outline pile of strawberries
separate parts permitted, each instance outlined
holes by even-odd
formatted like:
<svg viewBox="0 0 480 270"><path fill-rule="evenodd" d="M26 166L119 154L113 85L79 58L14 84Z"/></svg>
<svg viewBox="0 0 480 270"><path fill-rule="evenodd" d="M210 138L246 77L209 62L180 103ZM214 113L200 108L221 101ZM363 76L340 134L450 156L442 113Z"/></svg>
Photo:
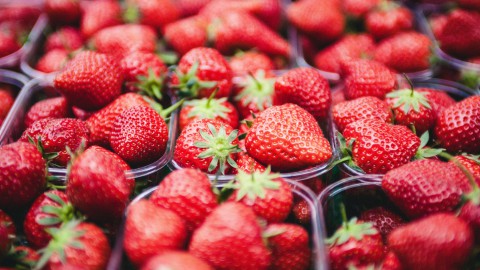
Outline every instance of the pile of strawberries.
<svg viewBox="0 0 480 270"><path fill-rule="evenodd" d="M0 11L0 57L4 57L12 54L18 51L27 40L27 38L41 11L37 8L26 6L14 6L10 7L3 7Z"/></svg>

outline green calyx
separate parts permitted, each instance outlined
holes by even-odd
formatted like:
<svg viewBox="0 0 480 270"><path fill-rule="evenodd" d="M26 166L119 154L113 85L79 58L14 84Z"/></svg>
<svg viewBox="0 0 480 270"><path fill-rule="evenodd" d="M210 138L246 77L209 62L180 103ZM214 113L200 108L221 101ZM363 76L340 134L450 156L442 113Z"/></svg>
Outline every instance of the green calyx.
<svg viewBox="0 0 480 270"><path fill-rule="evenodd" d="M171 85L172 88L177 89L179 95L183 97L197 97L200 90L204 89L208 89L216 86L218 82L212 81L203 81L199 80L197 76L196 76L199 65L196 61L185 75L177 69L174 71L179 80L179 84L175 85Z"/></svg>
<svg viewBox="0 0 480 270"><path fill-rule="evenodd" d="M51 193L44 194L51 200L60 205L56 206L48 205L42 206L41 211L46 214L49 214L50 216L39 219L37 223L43 226L51 226L60 224L74 220L82 220L85 218L77 211L76 211L72 204L68 203L61 199L58 195Z"/></svg>
<svg viewBox="0 0 480 270"><path fill-rule="evenodd" d="M478 71L466 70L462 70L461 73L460 78L460 82L465 85L471 88L471 89L475 89L480 83L480 75Z"/></svg>
<svg viewBox="0 0 480 270"><path fill-rule="evenodd" d="M141 93L153 98L160 100L162 99L162 92L164 76L159 75L161 76L155 74L154 70L150 67L148 70L148 76L137 76L138 81L135 86L139 89L140 89Z"/></svg>
<svg viewBox="0 0 480 270"><path fill-rule="evenodd" d="M256 198L264 199L266 194L266 190L278 190L282 184L274 180L280 177L280 175L276 173L271 173L271 169L269 165L266 170L262 172L258 171L254 171L253 173L248 173L242 170L239 171L235 178L235 182L228 185L227 188L230 188L238 190L237 194L235 199L238 201L242 200L246 195L249 200L256 200Z"/></svg>
<svg viewBox="0 0 480 270"><path fill-rule="evenodd" d="M434 148L426 147L429 141L429 132L427 131L421 135L420 140L420 145L414 157L414 160L419 160L433 157L438 155L442 153L442 152L446 150L442 148Z"/></svg>
<svg viewBox="0 0 480 270"><path fill-rule="evenodd" d="M235 144L232 142L237 138L238 130L233 130L228 136L225 129L225 127L221 126L218 132L212 124L208 124L208 128L209 132L202 130L198 130L203 140L194 143L195 147L206 149L206 150L199 154L198 157L203 159L207 158L212 157L212 161L209 165L208 170L210 172L214 170L219 166L219 170L223 175L225 172L227 162L231 167L237 168L236 162L232 159L230 155L236 153L241 152L241 149Z"/></svg>
<svg viewBox="0 0 480 270"><path fill-rule="evenodd" d="M43 158L46 161L47 165L47 169L50 164L59 154L58 152L47 153L45 152L41 137L39 135L36 141L30 136L28 136L28 141L37 148L37 149L41 154Z"/></svg>
<svg viewBox="0 0 480 270"><path fill-rule="evenodd" d="M339 160L335 161L332 165L333 166L346 162L348 166L359 172L363 172L363 170L357 165L355 163L353 159L352 148L353 150L353 144L355 141L355 139L351 139L347 142L345 138L340 132L337 131L336 133L339 144L341 156L342 158Z"/></svg>
<svg viewBox="0 0 480 270"><path fill-rule="evenodd" d="M259 70L255 74L251 74L246 77L246 81L241 84L242 90L235 98L236 102L243 99L242 104L245 106L253 102L260 111L263 111L265 108L264 104L267 104L267 106L272 106L272 95L274 91L275 78L265 78L265 70Z"/></svg>
<svg viewBox="0 0 480 270"><path fill-rule="evenodd" d="M137 23L139 20L140 16L140 12L139 8L135 5L128 5L125 10L122 17L123 17L123 20L127 23Z"/></svg>
<svg viewBox="0 0 480 270"><path fill-rule="evenodd" d="M373 235L378 234L378 231L373 227L372 223L368 222L362 223L358 223L357 218L352 218L350 221L344 222L342 226L334 233L334 235L326 240L326 243L330 245L340 245L346 242L350 239L353 238L358 241L362 239L366 235Z"/></svg>
<svg viewBox="0 0 480 270"><path fill-rule="evenodd" d="M397 108L402 107L403 113L408 114L412 108L416 113L420 112L420 105L421 105L431 110L431 106L428 100L423 93L418 92L413 90L413 89L408 89L398 90L387 94L386 97L391 98L397 98L392 108Z"/></svg>
<svg viewBox="0 0 480 270"><path fill-rule="evenodd" d="M232 110L223 105L227 100L227 98L215 99L214 97L218 91L218 87L210 96L209 98L198 99L185 102L185 106L191 106L192 108L187 117L191 118L196 117L200 119L213 119L217 117L224 119L228 119L227 114Z"/></svg>

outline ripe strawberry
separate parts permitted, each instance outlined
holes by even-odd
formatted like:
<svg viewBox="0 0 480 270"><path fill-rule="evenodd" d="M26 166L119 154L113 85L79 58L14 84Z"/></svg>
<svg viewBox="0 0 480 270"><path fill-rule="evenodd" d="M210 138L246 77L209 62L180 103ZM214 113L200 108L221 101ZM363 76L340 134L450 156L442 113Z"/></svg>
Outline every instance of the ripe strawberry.
<svg viewBox="0 0 480 270"><path fill-rule="evenodd" d="M269 167L264 172L256 171L250 173L240 170L235 178L235 182L225 187L235 190L229 200L240 202L247 206L251 207L257 216L263 218L269 223L278 222L283 222L287 217L291 210L293 202L293 196L291 188L287 182L277 174L272 174Z"/></svg>
<svg viewBox="0 0 480 270"><path fill-rule="evenodd" d="M35 64L35 69L41 72L46 73L50 73L59 71L63 69L66 65L70 59L69 53L66 51L62 49L53 49L44 54L38 61L36 65Z"/></svg>
<svg viewBox="0 0 480 270"><path fill-rule="evenodd" d="M348 267L352 266L356 267L364 265L380 263L384 256L384 247L381 234L375 229L371 223L359 221L355 218L352 218L349 222L345 221L341 227L335 232L333 236L326 240L329 247L329 251L330 265L332 270L348 269Z"/></svg>
<svg viewBox="0 0 480 270"><path fill-rule="evenodd" d="M378 62L370 60L352 60L342 63L341 67L342 75L345 84L344 91L345 97L347 100L365 96L374 96L384 100L386 94L394 90L396 83L396 77L394 73L384 65Z"/></svg>
<svg viewBox="0 0 480 270"><path fill-rule="evenodd" d="M390 232L398 227L402 226L405 222L402 217L391 211L383 207L378 207L367 210L361 213L360 220L372 223L373 227L379 231L382 236L385 241Z"/></svg>
<svg viewBox="0 0 480 270"><path fill-rule="evenodd" d="M194 48L206 46L207 42L207 29L208 23L206 19L200 16L193 16L171 23L165 26L165 31L164 37L168 45L172 47L175 51L181 55L183 55Z"/></svg>
<svg viewBox="0 0 480 270"><path fill-rule="evenodd" d="M397 255L393 252L392 253L391 251L386 254L381 266L381 270L402 270L403 268L399 260Z"/></svg>
<svg viewBox="0 0 480 270"><path fill-rule="evenodd" d="M253 158L266 165L271 165L273 170L288 171L300 169L320 164L331 158L332 152L329 142L327 141L314 117L306 111L298 106L293 104L286 104L279 106L274 106L259 114L255 120L253 125L246 137L245 142L247 151Z"/></svg>
<svg viewBox="0 0 480 270"><path fill-rule="evenodd" d="M397 255L404 269L410 269L414 270L419 269L461 269L467 260L473 246L473 233L465 222L451 214L447 213L438 213L398 228L391 233L388 239L389 248Z"/></svg>
<svg viewBox="0 0 480 270"><path fill-rule="evenodd" d="M426 97L430 104L433 109L436 113L438 117L443 111L444 110L450 106L456 103L456 101L452 98L445 92L433 89L427 88L415 88L415 91L421 93Z"/></svg>
<svg viewBox="0 0 480 270"><path fill-rule="evenodd" d="M332 110L332 114L333 120L336 125L338 130L342 133L347 125L361 119L373 119L373 118L381 120L387 123L391 123L393 119L393 115L389 105L385 102L375 97L369 96L361 97L352 100L346 101L341 102L333 106Z"/></svg>
<svg viewBox="0 0 480 270"><path fill-rule="evenodd" d="M15 99L13 95L12 94L11 90L3 87L0 87L0 118L1 120L5 119L14 103Z"/></svg>
<svg viewBox="0 0 480 270"><path fill-rule="evenodd" d="M16 230L15 225L11 217L6 213L0 209L0 227L4 228L9 235L16 235Z"/></svg>
<svg viewBox="0 0 480 270"><path fill-rule="evenodd" d="M468 192L471 188L467 178L459 168L453 164L442 162L438 160L425 159L415 161L390 171L383 177L382 184L382 188L391 200L404 213L409 217L414 218L420 217L439 212L453 211L460 202L461 194Z"/></svg>
<svg viewBox="0 0 480 270"><path fill-rule="evenodd" d="M238 127L239 122L239 118L238 113L234 106L225 98L215 99L212 94L209 98L197 99L191 100L184 103L180 112L179 119L179 127L181 131L190 123L195 120L200 119L213 119L224 123L229 125L234 128Z"/></svg>
<svg viewBox="0 0 480 270"><path fill-rule="evenodd" d="M128 22L138 23L150 26L155 29L159 32L163 32L163 28L168 24L174 22L181 17L180 9L176 5L175 1L169 0L126 0L127 8L125 16Z"/></svg>
<svg viewBox="0 0 480 270"><path fill-rule="evenodd" d="M241 117L246 118L253 113L255 114L263 111L272 106L275 80L272 76L268 74L268 70L259 70L251 75L244 76L235 86L236 91L238 87L238 92L234 98L236 107L240 113Z"/></svg>
<svg viewBox="0 0 480 270"><path fill-rule="evenodd" d="M232 84L232 77L233 75L231 69L226 61L223 57L217 50L209 48L200 47L191 50L181 58L176 70L171 79L171 87L178 91L178 95L191 97L204 98L209 97L217 87L218 91L216 95L217 98L226 97L230 95Z"/></svg>
<svg viewBox="0 0 480 270"><path fill-rule="evenodd" d="M317 121L321 121L326 119L331 105L331 97L330 88L327 80L316 70L312 68L296 68L284 74L276 80L275 84L274 105L280 105L290 103L296 104L314 116Z"/></svg>
<svg viewBox="0 0 480 270"><path fill-rule="evenodd" d="M123 243L126 254L133 264L139 266L145 263L154 256L168 250L180 250L184 246L187 235L186 227L182 218L172 211L160 208L150 201L142 200L129 207L127 214Z"/></svg>
<svg viewBox="0 0 480 270"><path fill-rule="evenodd" d="M59 228L51 228L47 231L52 235L52 239L46 248L39 263L36 267L42 270L44 266L48 269L62 269L63 265L67 265L70 267L80 267L83 269L105 269L107 265L110 254L110 246L107 238L101 229L95 225L90 223L82 223L77 221L73 221L63 225Z"/></svg>
<svg viewBox="0 0 480 270"><path fill-rule="evenodd" d="M111 151L108 150L99 146L94 146L96 145L89 147L93 151L103 154L107 156L107 158L115 160L122 168L125 173L126 173L131 169L129 165L119 156ZM127 175L127 178L132 177L129 175ZM129 183L131 183L130 180Z"/></svg>
<svg viewBox="0 0 480 270"><path fill-rule="evenodd" d="M9 265L16 267L16 269L20 268L25 267L28 269L33 269L37 264L40 258L40 256L36 251L29 247L25 246L14 246L13 249L9 253L6 259L6 264Z"/></svg>
<svg viewBox="0 0 480 270"><path fill-rule="evenodd" d="M455 153L459 152L476 153L480 153L480 127L478 124L480 120L480 96L472 96L451 106L444 110L438 118L435 128L435 135L441 146L445 148L450 152Z"/></svg>
<svg viewBox="0 0 480 270"><path fill-rule="evenodd" d="M107 55L94 52L82 52L78 54L69 62L64 70L57 74L54 80L54 85L57 90L62 93L70 104L86 110L93 110L102 108L120 95L123 76L121 69L114 61L114 59Z"/></svg>
<svg viewBox="0 0 480 270"><path fill-rule="evenodd" d="M14 238L16 233L16 229L12 219L6 213L1 210L0 211L0 260L4 258L9 252L12 246Z"/></svg>
<svg viewBox="0 0 480 270"><path fill-rule="evenodd" d="M414 156L420 145L420 139L411 131L407 127L390 124L378 119L362 119L354 122L346 126L343 133L347 147L351 147L351 154L354 164L351 165L360 167L365 173L382 174L399 167L409 162Z"/></svg>
<svg viewBox="0 0 480 270"><path fill-rule="evenodd" d="M343 33L345 26L345 19L343 14L342 14L340 6L333 4L333 1L326 1L304 0L295 2L289 5L286 11L287 17L290 23L303 33L323 43L327 43L338 39Z"/></svg>
<svg viewBox="0 0 480 270"><path fill-rule="evenodd" d="M174 171L165 177L154 192L150 198L153 203L159 207L170 210L178 214L184 220L189 232L192 232L201 225L210 212L217 206L217 199L215 194L213 193L210 181L206 175L198 170L190 169L183 169Z"/></svg>
<svg viewBox="0 0 480 270"><path fill-rule="evenodd" d="M236 153L240 152L237 136L238 132L228 125L213 119L203 119L193 121L183 129L176 142L173 160L180 166L186 168L195 168L204 172L215 173L219 170L223 174L228 173L231 167L235 167Z"/></svg>
<svg viewBox="0 0 480 270"><path fill-rule="evenodd" d="M306 200L302 200L296 203L295 203L292 209L292 212L294 217L300 224L305 225L310 224L311 220L311 208Z"/></svg>
<svg viewBox="0 0 480 270"><path fill-rule="evenodd" d="M431 55L431 40L426 36L416 32L402 32L384 40L377 46L374 59L384 64L388 67L399 72L414 72L428 69L430 64L429 62Z"/></svg>
<svg viewBox="0 0 480 270"><path fill-rule="evenodd" d="M44 7L46 12L49 18L53 23L60 24L69 24L78 21L81 15L80 2L79 0L67 0L69 1L61 0L45 0Z"/></svg>
<svg viewBox="0 0 480 270"><path fill-rule="evenodd" d="M202 260L193 256L189 253L182 251L167 251L150 259L142 266L141 270L157 270L163 268L173 270L191 269L200 270L214 270L212 267Z"/></svg>
<svg viewBox="0 0 480 270"><path fill-rule="evenodd" d="M234 74L238 76L239 75L256 74L258 70L262 70L268 75L270 75L270 71L272 71L275 69L275 65L273 61L265 54L260 52L252 51L246 51L248 52L238 53L229 59L229 64Z"/></svg>
<svg viewBox="0 0 480 270"><path fill-rule="evenodd" d="M363 34L350 34L345 36L341 39L328 47L320 51L314 58L314 64L319 69L330 72L339 73L341 69L341 62L353 59L360 59L372 55L375 47L374 40L369 35Z"/></svg>
<svg viewBox="0 0 480 270"><path fill-rule="evenodd" d="M119 2L113 1L91 1L82 3L83 15L81 20L80 29L82 33L85 38L90 38L94 34L100 30L107 27L121 24L121 7Z"/></svg>
<svg viewBox="0 0 480 270"><path fill-rule="evenodd" d="M270 269L283 270L306 270L310 264L311 251L309 245L309 236L307 231L301 226L292 224L283 224L271 224L264 230L264 235L274 235L268 238L268 245L272 251L272 261Z"/></svg>
<svg viewBox="0 0 480 270"><path fill-rule="evenodd" d="M24 119L25 127L30 127L35 121L47 118L66 118L71 117L72 113L69 107L65 98L63 97L54 97L56 98L51 98L40 101L34 104L28 111Z"/></svg>
<svg viewBox="0 0 480 270"><path fill-rule="evenodd" d="M203 224L193 234L189 247L189 252L193 255L207 262L216 269L229 269L233 270L248 269L255 270L268 269L271 258L270 252L263 243L261 228L257 221L253 210L239 203L232 202L228 202L219 206L208 216Z"/></svg>
<svg viewBox="0 0 480 270"><path fill-rule="evenodd" d="M80 32L76 29L72 27L65 27L60 29L48 36L44 46L44 52L48 52L55 49L61 49L70 52L77 50L83 46L83 38Z"/></svg>
<svg viewBox="0 0 480 270"><path fill-rule="evenodd" d="M407 8L403 7L393 2L385 2L379 5L374 9L367 13L365 20L365 25L367 30L371 35L377 39L382 39L413 28L413 15L411 11Z"/></svg>
<svg viewBox="0 0 480 270"><path fill-rule="evenodd" d="M478 190L475 191L471 193L477 196L476 197L470 197L468 201L461 207L458 217L465 221L471 227L473 232L474 232L475 238L475 242L478 243L480 242L480 210L478 198Z"/></svg>
<svg viewBox="0 0 480 270"><path fill-rule="evenodd" d="M250 49L254 48L261 52L271 55L275 55L289 57L291 53L290 45L284 39L253 16L245 12L232 11L224 13L213 19L212 28L213 41L214 47L224 54L231 54L236 49Z"/></svg>
<svg viewBox="0 0 480 270"><path fill-rule="evenodd" d="M442 49L446 52L458 57L474 57L480 55L477 49L480 45L480 32L476 26L480 23L480 12L458 9L448 15L448 20L437 38ZM462 33L460 38L458 33Z"/></svg>
<svg viewBox="0 0 480 270"><path fill-rule="evenodd" d="M0 209L10 209L15 210L20 209L26 206L42 193L46 185L46 163L41 154L36 147L28 143L20 142L16 142L11 144L5 145L0 147Z"/></svg>
<svg viewBox="0 0 480 270"><path fill-rule="evenodd" d="M479 186L480 184L480 158L478 155L474 155L462 154L463 155L459 155L455 156L456 160L470 172L475 179L475 180Z"/></svg>
<svg viewBox="0 0 480 270"><path fill-rule="evenodd" d="M125 166L110 155L108 155L94 147L86 150L73 160L69 171L66 192L68 199L72 204L89 218L98 221L108 221L112 222L121 217L124 211L130 196L134 188L134 179L127 179L124 171Z"/></svg>
<svg viewBox="0 0 480 270"><path fill-rule="evenodd" d="M208 4L211 0L176 0L176 4L180 10L182 15L182 17L188 17L194 15L196 15L204 6Z"/></svg>
<svg viewBox="0 0 480 270"><path fill-rule="evenodd" d="M443 29L448 21L448 15L442 14L441 15L435 16L433 16L429 18L429 22L432 32L437 39L441 34L443 31Z"/></svg>
<svg viewBox="0 0 480 270"><path fill-rule="evenodd" d="M238 153L236 161L237 165L237 168L233 168L231 172L231 174L237 174L240 170L250 174L256 171L258 172L262 172L266 170L266 167L257 161L247 153L242 151L243 152Z"/></svg>
<svg viewBox="0 0 480 270"><path fill-rule="evenodd" d="M3 57L11 54L17 51L21 48L21 44L17 41L14 35L6 33L2 31L0 31L0 57Z"/></svg>
<svg viewBox="0 0 480 270"><path fill-rule="evenodd" d="M342 3L342 7L344 12L351 16L355 18L359 18L363 17L371 10L381 1L377 0L367 0L369 1L361 0L343 0Z"/></svg>
<svg viewBox="0 0 480 270"><path fill-rule="evenodd" d="M42 119L35 122L27 129L23 133L19 141L28 142L30 137L36 145L41 141L41 144L45 153L59 153L52 161L54 163L60 166L66 166L70 159L70 155L66 149L68 147L73 150L75 150L79 148L81 144L88 145L89 131L87 125L82 121L77 119L65 118L54 119L46 118L47 119Z"/></svg>

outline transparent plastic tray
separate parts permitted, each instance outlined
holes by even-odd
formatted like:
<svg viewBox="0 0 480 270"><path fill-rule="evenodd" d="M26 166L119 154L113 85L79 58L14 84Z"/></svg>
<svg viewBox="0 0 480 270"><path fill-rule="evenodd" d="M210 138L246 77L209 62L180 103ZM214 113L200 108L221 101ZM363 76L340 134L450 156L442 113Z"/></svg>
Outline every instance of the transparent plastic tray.
<svg viewBox="0 0 480 270"><path fill-rule="evenodd" d="M18 139L24 130L23 121L24 121L24 117L28 110L37 100L38 95L42 93L45 87L51 86L51 82L46 82L38 79L34 79L27 84L23 88L6 121L8 124L5 128L0 130L0 139L3 138L0 143L9 143ZM152 179L158 171L164 167L173 157L174 141L175 143L174 137L177 132L177 121L178 123L177 110L171 114L171 116L168 124L169 130L169 138L165 152L158 160L145 166L133 169L129 171L129 177L138 180L143 177L147 177L154 182L159 179ZM66 177L66 168L50 167L49 171L52 175L57 177L60 181L64 181Z"/></svg>
<svg viewBox="0 0 480 270"><path fill-rule="evenodd" d="M308 227L312 252L312 258L311 269L320 270L327 270L328 268L327 260L324 243L325 230L321 222L321 214L317 211L318 207L318 203L312 191L302 184L295 181L287 180L287 181L291 186L295 197L307 202L311 212L311 221ZM107 270L131 269L127 267L128 262L126 256L123 251L123 243L124 221L116 238L114 247L112 250L112 254L108 265ZM143 199L147 199L157 188L156 186L145 191L136 197L131 203L131 205Z"/></svg>

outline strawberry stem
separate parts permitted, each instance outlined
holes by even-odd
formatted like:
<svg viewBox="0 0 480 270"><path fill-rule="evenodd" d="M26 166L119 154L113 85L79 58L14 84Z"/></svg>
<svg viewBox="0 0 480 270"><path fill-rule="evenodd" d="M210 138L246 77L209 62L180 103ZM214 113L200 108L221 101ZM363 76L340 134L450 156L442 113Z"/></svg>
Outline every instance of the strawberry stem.
<svg viewBox="0 0 480 270"><path fill-rule="evenodd" d="M348 219L347 217L345 204L343 202L341 203L340 204L340 213L342 218L343 224L344 224L346 229L348 230L349 226L348 223Z"/></svg>
<svg viewBox="0 0 480 270"><path fill-rule="evenodd" d="M211 94L208 99L206 105L207 108L210 108L211 101L214 99L219 90L218 86Z"/></svg>
<svg viewBox="0 0 480 270"><path fill-rule="evenodd" d="M459 162L457 158L444 151L437 155L439 156L453 162L466 176L467 177L474 192L476 191L477 193L479 190L479 188L473 176L469 170L462 164Z"/></svg>

